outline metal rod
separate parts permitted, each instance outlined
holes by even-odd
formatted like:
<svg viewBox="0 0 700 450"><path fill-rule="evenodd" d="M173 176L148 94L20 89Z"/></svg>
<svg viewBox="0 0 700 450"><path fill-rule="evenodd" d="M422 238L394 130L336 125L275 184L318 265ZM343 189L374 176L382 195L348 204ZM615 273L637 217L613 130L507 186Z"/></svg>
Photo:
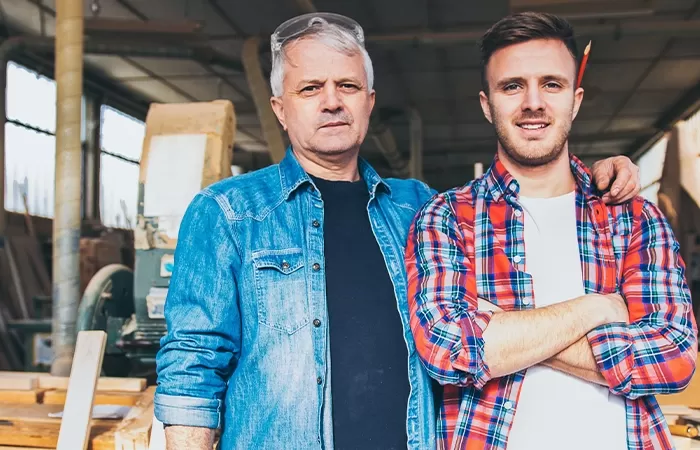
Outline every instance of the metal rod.
<svg viewBox="0 0 700 450"><path fill-rule="evenodd" d="M79 247L81 216L81 161L82 157L81 140L81 119L83 76L83 30L84 24L82 0L57 0L55 66L57 94L56 129L56 149L55 200L53 226L53 301L52 346L55 358L52 364L51 374L61 376L69 376L75 349L77 313L80 299L79 276Z"/></svg>

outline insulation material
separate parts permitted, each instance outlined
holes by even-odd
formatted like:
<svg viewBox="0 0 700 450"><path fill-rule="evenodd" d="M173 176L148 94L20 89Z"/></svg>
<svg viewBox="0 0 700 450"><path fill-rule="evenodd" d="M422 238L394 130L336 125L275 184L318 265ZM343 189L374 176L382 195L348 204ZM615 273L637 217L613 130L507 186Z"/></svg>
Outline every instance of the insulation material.
<svg viewBox="0 0 700 450"><path fill-rule="evenodd" d="M146 119L146 131L141 160L139 185L143 190L140 198L138 222L135 232L135 248L140 249L160 248L175 249L180 223L188 205L199 191L209 185L232 175L231 166L236 124L233 104L229 101L218 101L178 104L152 104Z"/></svg>

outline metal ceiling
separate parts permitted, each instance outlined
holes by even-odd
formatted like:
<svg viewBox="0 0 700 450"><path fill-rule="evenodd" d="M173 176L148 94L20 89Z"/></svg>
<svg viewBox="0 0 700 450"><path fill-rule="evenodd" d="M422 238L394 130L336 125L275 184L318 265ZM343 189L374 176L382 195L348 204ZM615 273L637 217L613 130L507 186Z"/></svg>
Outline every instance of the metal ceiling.
<svg viewBox="0 0 700 450"><path fill-rule="evenodd" d="M422 119L425 180L439 190L463 183L472 177L474 162L490 163L495 147L492 128L484 118L479 107L480 71L476 40L490 24L512 10L544 10L562 14L574 21L583 46L591 38L593 46L584 84L586 95L571 138L571 150L588 162L613 154L631 154L640 149L677 119L700 106L700 0L522 0L477 2L449 0L270 0L99 0L99 19L182 21L189 20L201 22L200 39L228 62L132 56L86 55L86 66L98 70L139 96L158 102L181 102L227 98L233 101L237 109L238 130L234 162L251 170L271 163L245 76L236 66L241 57L243 39L252 35L262 36L264 41L279 23L310 8L349 15L365 26L369 51L375 65L377 98L376 119L389 126L404 159L409 158L411 111L417 111ZM54 32L54 0L0 0L5 23L15 32L52 36ZM361 153L386 176L393 172L372 138L367 140ZM263 70L269 70L269 54L262 48ZM91 17L90 0L85 0L86 17Z"/></svg>

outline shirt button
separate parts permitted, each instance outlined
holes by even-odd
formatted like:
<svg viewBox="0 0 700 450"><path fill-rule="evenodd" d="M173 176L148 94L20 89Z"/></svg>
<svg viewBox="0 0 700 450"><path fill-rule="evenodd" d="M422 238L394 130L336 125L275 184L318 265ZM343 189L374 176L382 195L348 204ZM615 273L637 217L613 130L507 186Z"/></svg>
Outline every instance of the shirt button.
<svg viewBox="0 0 700 450"><path fill-rule="evenodd" d="M526 298L524 299L523 299L522 303L525 305L530 305L531 302L530 299Z"/></svg>
<svg viewBox="0 0 700 450"><path fill-rule="evenodd" d="M314 319L313 323L315 327L320 327L321 325L321 321L318 319Z"/></svg>
<svg viewBox="0 0 700 450"><path fill-rule="evenodd" d="M516 209L515 211L514 209L514 215L517 217L521 217L522 215L522 211Z"/></svg>
<svg viewBox="0 0 700 450"><path fill-rule="evenodd" d="M320 222L318 220L313 220L312 225L312 226L316 228L320 227Z"/></svg>
<svg viewBox="0 0 700 450"><path fill-rule="evenodd" d="M506 401L504 404L504 408L507 410L509 410L513 409L513 405L514 406L512 401Z"/></svg>
<svg viewBox="0 0 700 450"><path fill-rule="evenodd" d="M290 266L288 262L284 261L283 260L281 267L282 265L282 268L286 270L287 268L288 270Z"/></svg>
<svg viewBox="0 0 700 450"><path fill-rule="evenodd" d="M521 259L521 256L519 255L515 255L513 258L513 262L518 263L520 263Z"/></svg>
<svg viewBox="0 0 700 450"><path fill-rule="evenodd" d="M320 270L320 264L316 263L314 263L312 267L314 271L316 271Z"/></svg>
<svg viewBox="0 0 700 450"><path fill-rule="evenodd" d="M322 383L322 379L319 375L316 380L318 385L321 385Z"/></svg>

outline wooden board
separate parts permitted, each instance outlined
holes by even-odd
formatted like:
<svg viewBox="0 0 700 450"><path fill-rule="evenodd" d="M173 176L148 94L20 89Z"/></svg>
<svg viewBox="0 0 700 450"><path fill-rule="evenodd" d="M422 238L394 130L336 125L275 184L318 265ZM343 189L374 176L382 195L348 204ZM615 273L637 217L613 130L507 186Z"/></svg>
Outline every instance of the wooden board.
<svg viewBox="0 0 700 450"><path fill-rule="evenodd" d="M137 403L117 428L114 436L115 450L148 450L151 430L154 414L154 398L156 386L149 387L142 395Z"/></svg>
<svg viewBox="0 0 700 450"><path fill-rule="evenodd" d="M7 389L36 389L34 388L67 390L69 382L69 377L62 377L52 376L48 373L36 372L0 371L0 390L7 386ZM135 393L142 392L146 389L147 382L146 378L99 377L97 384L97 391L110 391L133 392ZM18 381L7 381L9 380L20 380Z"/></svg>
<svg viewBox="0 0 700 450"><path fill-rule="evenodd" d="M204 157L200 184L202 188L232 175L231 167L233 144L235 138L236 118L233 104L227 100L217 100L209 102L177 103L164 104L152 103L146 116L146 130L140 163L139 186L145 189L148 184L147 175L155 170L159 173L172 174L173 168L159 166L149 167L149 161L157 160L152 148L155 139L159 141L167 137L187 135L203 135L205 139ZM154 225L159 217L145 217L141 213L137 219L137 225L134 230L135 249L161 248L174 249L176 245L176 238Z"/></svg>
<svg viewBox="0 0 700 450"><path fill-rule="evenodd" d="M134 406L137 402L142 394L134 392L104 391L99 391L95 393L94 404L99 405L113 405ZM49 390L44 393L43 400L43 404L52 404L63 405L65 402L67 394L67 390Z"/></svg>
<svg viewBox="0 0 700 450"><path fill-rule="evenodd" d="M57 446L57 450L86 450L90 439L91 418L97 382L102 364L107 336L104 331L82 331L78 333L69 382L64 409L63 419L61 423Z"/></svg>
<svg viewBox="0 0 700 450"><path fill-rule="evenodd" d="M0 390L0 404L32 404L41 403L46 391L42 389L33 389L31 390Z"/></svg>
<svg viewBox="0 0 700 450"><path fill-rule="evenodd" d="M0 405L0 445L9 446L42 447L56 449L62 419L49 417L50 413L59 412L64 408L60 405L47 405L38 404L34 405ZM119 420L93 420L90 435L93 442L87 449L100 450L114 450L114 431L119 423Z"/></svg>
<svg viewBox="0 0 700 450"><path fill-rule="evenodd" d="M96 391L111 391L134 392L141 392L146 388L147 380L144 378L130 378L108 377L100 377L97 381ZM67 389L69 384L69 378L65 377L44 376L40 376L38 382L40 388L53 389Z"/></svg>
<svg viewBox="0 0 700 450"><path fill-rule="evenodd" d="M0 375L0 390L30 390L38 388L38 379L35 377L20 377L4 376Z"/></svg>

